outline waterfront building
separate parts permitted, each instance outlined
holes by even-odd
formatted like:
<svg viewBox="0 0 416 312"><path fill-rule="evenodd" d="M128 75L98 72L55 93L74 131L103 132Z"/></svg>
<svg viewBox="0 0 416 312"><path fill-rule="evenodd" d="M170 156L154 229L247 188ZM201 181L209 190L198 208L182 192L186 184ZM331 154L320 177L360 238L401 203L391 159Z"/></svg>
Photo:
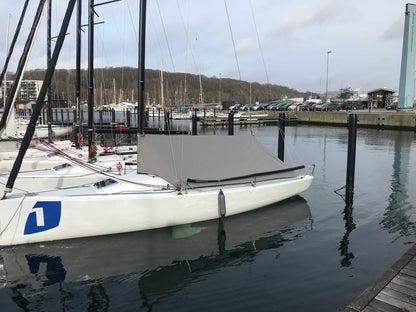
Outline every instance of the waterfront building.
<svg viewBox="0 0 416 312"><path fill-rule="evenodd" d="M36 101L37 98L39 94L43 81L41 80L22 80L20 87L17 93L17 100L25 100ZM11 88L14 81L10 80L6 80L6 90L7 94L9 93ZM3 98L4 88L3 86L0 90L0 98Z"/></svg>

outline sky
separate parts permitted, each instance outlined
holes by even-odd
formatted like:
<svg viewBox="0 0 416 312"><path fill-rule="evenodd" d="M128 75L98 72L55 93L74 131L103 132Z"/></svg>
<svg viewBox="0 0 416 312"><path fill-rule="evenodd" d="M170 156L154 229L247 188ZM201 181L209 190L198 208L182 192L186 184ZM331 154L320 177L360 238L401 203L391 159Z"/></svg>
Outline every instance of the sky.
<svg viewBox="0 0 416 312"><path fill-rule="evenodd" d="M329 92L349 87L366 91L384 87L399 90L399 81L406 0L290 0L147 0L146 37L146 68L175 72L185 72L213 77L240 79L244 81L277 84L305 92L325 93L327 82ZM94 64L95 68L123 66L137 67L139 11L138 0L124 0L96 7L95 22L105 22L95 26L94 53ZM24 0L0 1L0 63L2 67L6 56L6 41L11 42L24 4ZM28 69L46 68L46 15L44 15L28 64ZM37 8L37 1L31 0L8 70L15 71ZM75 68L75 12L56 68ZM52 8L52 37L57 35L66 9L67 1L53 1ZM88 28L83 32L82 67L87 69L87 56ZM88 24L88 0L83 0L82 24ZM96 5L108 0L95 0Z"/></svg>

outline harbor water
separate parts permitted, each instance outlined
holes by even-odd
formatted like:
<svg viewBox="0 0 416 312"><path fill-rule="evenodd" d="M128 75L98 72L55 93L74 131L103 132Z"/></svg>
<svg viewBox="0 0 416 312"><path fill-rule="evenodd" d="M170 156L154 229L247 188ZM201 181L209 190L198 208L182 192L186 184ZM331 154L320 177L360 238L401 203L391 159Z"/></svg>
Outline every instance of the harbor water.
<svg viewBox="0 0 416 312"><path fill-rule="evenodd" d="M416 240L416 133L410 132L364 129L358 129L354 197L352 209L347 209L343 196L345 191L348 132L346 128L336 127L296 126L286 127L285 148L285 161L288 165L315 164L314 181L309 189L298 196L253 212L217 220L149 231L19 246L0 249L0 311L282 311L341 311L396 261ZM260 127L235 127L234 135L251 134L276 155L278 127L273 126ZM199 129L198 135L227 135L227 129ZM180 130L187 129L190 121L182 121L175 126ZM218 150L218 164L221 165L221 151Z"/></svg>

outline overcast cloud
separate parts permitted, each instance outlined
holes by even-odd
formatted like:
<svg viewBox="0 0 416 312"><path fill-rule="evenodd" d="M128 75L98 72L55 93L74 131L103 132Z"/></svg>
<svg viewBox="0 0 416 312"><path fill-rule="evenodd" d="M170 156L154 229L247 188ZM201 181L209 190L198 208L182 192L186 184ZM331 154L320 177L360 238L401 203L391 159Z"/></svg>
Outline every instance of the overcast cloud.
<svg viewBox="0 0 416 312"><path fill-rule="evenodd" d="M236 78L254 82L279 84L302 91L324 92L326 83L327 55L329 63L329 90L337 90L345 87L360 88L366 91L384 86L398 90L404 20L405 0L352 0L348 1L334 0L293 0L289 1L261 0L225 0L228 8L228 18L223 0L148 0L146 59L146 67L168 71L199 73L208 76ZM95 67L128 66L137 66L138 0L124 0L116 3L96 7L99 17L95 17L96 22L105 21L95 27ZM22 1L0 1L0 65L4 63L8 20L10 15L9 44L14 33L23 5ZM44 19L28 65L30 69L46 67L46 23ZM75 26L73 17L57 68L75 68ZM37 4L31 0L25 21L9 69L15 71ZM57 35L65 9L65 1L53 1L52 18L53 35ZM84 28L82 66L87 67L87 28ZM87 0L83 0L83 24L87 23ZM240 73L234 55L237 54Z"/></svg>

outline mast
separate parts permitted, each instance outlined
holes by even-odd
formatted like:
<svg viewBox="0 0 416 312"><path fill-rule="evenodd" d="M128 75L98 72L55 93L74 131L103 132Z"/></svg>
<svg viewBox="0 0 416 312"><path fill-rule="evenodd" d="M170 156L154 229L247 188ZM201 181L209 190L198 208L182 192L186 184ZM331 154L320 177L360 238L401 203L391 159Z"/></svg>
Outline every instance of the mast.
<svg viewBox="0 0 416 312"><path fill-rule="evenodd" d="M112 0L96 4L94 4L94 0L89 0L89 5L88 28L88 133L89 155L89 162L95 162L95 149L93 139L93 128L94 122L93 118L94 108L94 14L96 14L94 7L120 1L122 0Z"/></svg>
<svg viewBox="0 0 416 312"><path fill-rule="evenodd" d="M184 92L183 101L184 103L182 104L187 104L188 102L187 84L186 76L187 77L186 73L185 72L184 87Z"/></svg>
<svg viewBox="0 0 416 312"><path fill-rule="evenodd" d="M164 90L163 73L163 62L162 60L161 67L161 105L163 111L164 109Z"/></svg>
<svg viewBox="0 0 416 312"><path fill-rule="evenodd" d="M88 133L89 155L89 161L94 161L94 157L93 134L93 116L94 94L94 87L93 82L94 74L93 76L94 70L94 61L93 63L94 52L94 0L89 0L89 12L88 35Z"/></svg>
<svg viewBox="0 0 416 312"><path fill-rule="evenodd" d="M18 89L20 85L23 75L23 73L27 63L29 54L30 54L37 31L39 26L41 17L44 9L45 0L40 0L38 7L32 26L31 30L26 41L25 46L18 64L15 80L11 87L7 101L4 105L4 110L3 115L0 122L0 131L5 127L8 116L11 109L14 104Z"/></svg>
<svg viewBox="0 0 416 312"><path fill-rule="evenodd" d="M199 44L198 47L197 53L198 59L198 66L199 84L200 89L199 98L199 104L203 105L203 96L202 85L201 68L200 61L199 48ZM198 40L198 38L195 39ZM198 41L197 42L198 44Z"/></svg>
<svg viewBox="0 0 416 312"><path fill-rule="evenodd" d="M7 95L7 74L5 71L4 74L1 75L0 86L0 88L3 81L4 79L4 85L3 102L3 106L6 101ZM8 19L7 32L5 48L5 55L7 55L9 35L10 17L10 13ZM6 57L5 62L7 61L7 56Z"/></svg>
<svg viewBox="0 0 416 312"><path fill-rule="evenodd" d="M146 120L145 119L145 114L144 105L145 107L144 98L145 74L145 43L146 21L146 0L140 0L140 18L139 37L138 74L138 126L139 134L142 135L144 134L144 129Z"/></svg>
<svg viewBox="0 0 416 312"><path fill-rule="evenodd" d="M82 0L77 0L77 17L76 28L77 32L76 41L76 119L75 123L76 131L76 135L75 140L76 148L80 149L80 137L81 139L80 128L81 113L80 106L80 82L81 76L80 72L81 62L81 4Z"/></svg>
<svg viewBox="0 0 416 312"><path fill-rule="evenodd" d="M115 79L113 76L113 90L114 100L114 104L117 104L116 93L116 88Z"/></svg>
<svg viewBox="0 0 416 312"><path fill-rule="evenodd" d="M48 0L47 3L48 8L47 9L47 67L51 66L50 65L51 59L51 16L52 4L52 0ZM51 143L52 141L52 105L51 100L52 102L52 94L51 87L49 84L47 94L48 101L47 114L48 123L47 121L48 127L48 142Z"/></svg>
<svg viewBox="0 0 416 312"><path fill-rule="evenodd" d="M1 75L1 77L0 86L2 82L7 70L9 61L11 56L20 31L28 4L29 0L26 0L20 17L15 33L10 46L10 49L7 55L3 69ZM7 44L6 46L6 54L7 52ZM4 79L5 83L6 85L6 79Z"/></svg>
<svg viewBox="0 0 416 312"><path fill-rule="evenodd" d="M76 0L69 0L66 12L52 56L50 65L47 69L44 80L29 123L28 125L17 156L5 187L3 199L7 193L12 191L14 183L20 168L27 149L29 146L33 136L38 118L40 114L49 85L50 85L53 73L63 44L68 26Z"/></svg>

